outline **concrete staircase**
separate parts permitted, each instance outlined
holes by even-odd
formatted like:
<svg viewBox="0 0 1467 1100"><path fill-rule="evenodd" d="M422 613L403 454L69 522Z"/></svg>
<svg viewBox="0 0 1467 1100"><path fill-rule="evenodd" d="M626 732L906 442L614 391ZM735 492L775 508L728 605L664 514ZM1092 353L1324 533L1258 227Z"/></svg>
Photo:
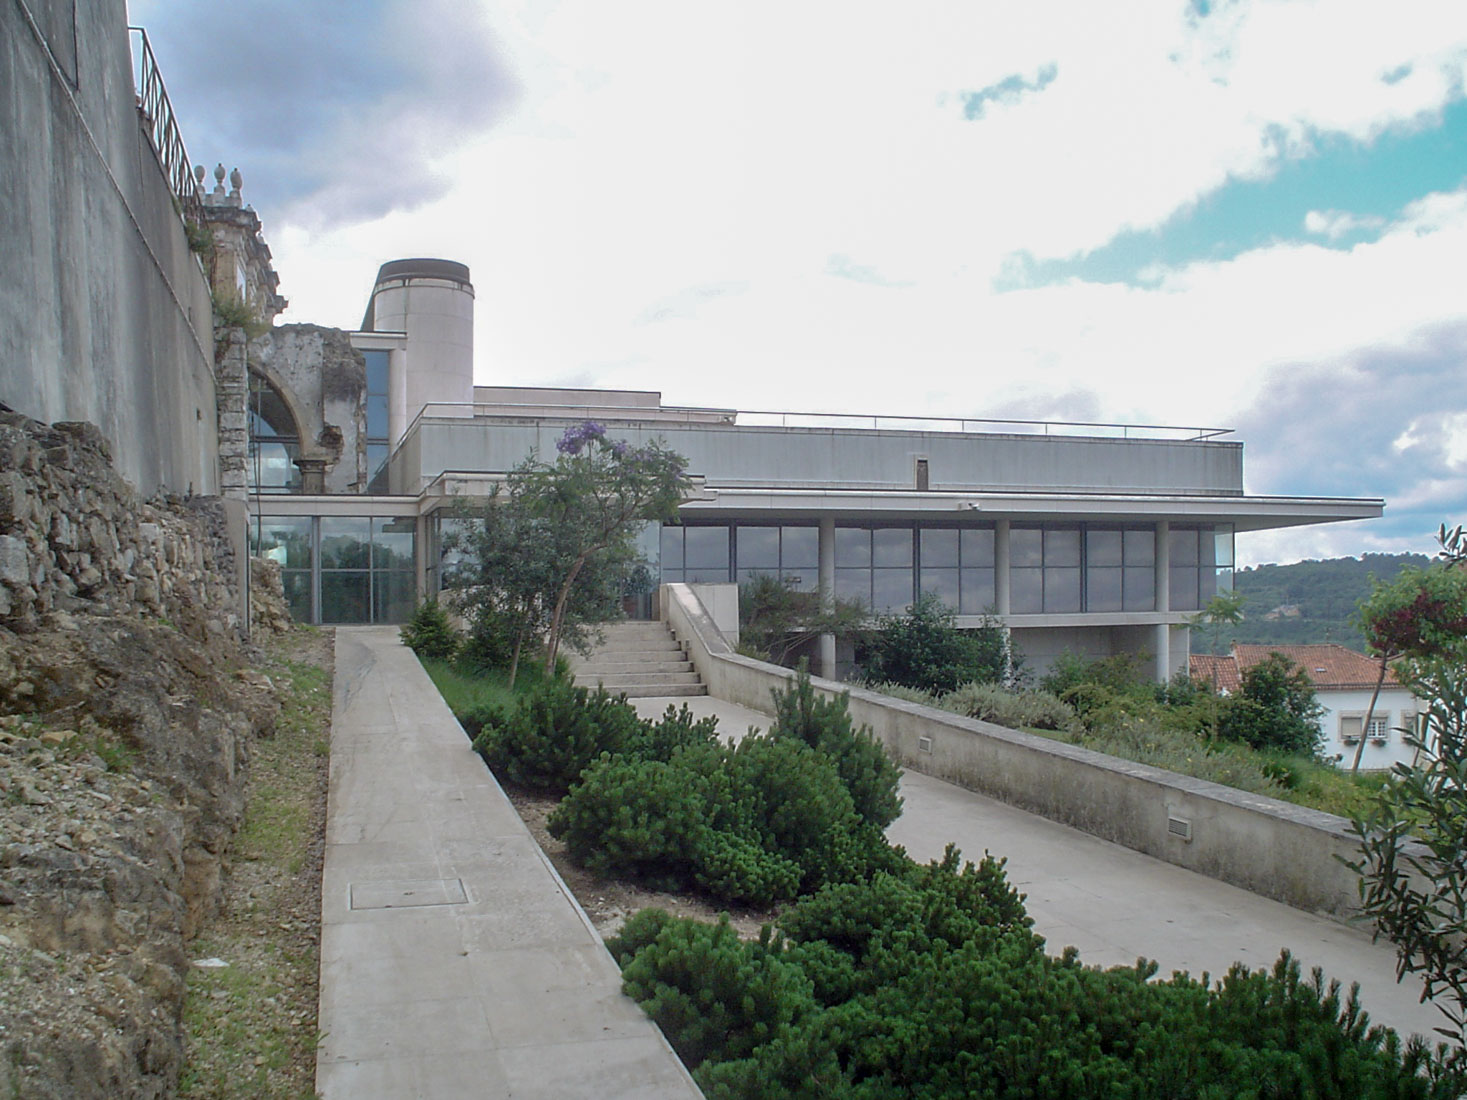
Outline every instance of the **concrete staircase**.
<svg viewBox="0 0 1467 1100"><path fill-rule="evenodd" d="M614 694L624 694L630 698L707 695L707 690L668 627L662 622L629 621L602 625L605 641L586 658L572 652L568 659L577 685L594 688L598 683Z"/></svg>

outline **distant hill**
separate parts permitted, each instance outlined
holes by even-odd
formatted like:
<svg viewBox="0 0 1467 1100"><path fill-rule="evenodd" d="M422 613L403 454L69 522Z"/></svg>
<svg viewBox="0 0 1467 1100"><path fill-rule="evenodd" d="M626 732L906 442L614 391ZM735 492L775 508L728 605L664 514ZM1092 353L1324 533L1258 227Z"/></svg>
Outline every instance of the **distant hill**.
<svg viewBox="0 0 1467 1100"><path fill-rule="evenodd" d="M1285 565L1265 565L1237 571L1234 578L1235 588L1246 596L1243 623L1215 628L1207 626L1192 629L1193 652L1226 652L1231 641L1262 644L1300 644L1335 642L1363 652L1364 642L1352 619L1358 604L1371 590L1371 577L1388 582L1405 566L1425 567L1432 560L1423 554L1367 554L1361 557L1314 560Z"/></svg>

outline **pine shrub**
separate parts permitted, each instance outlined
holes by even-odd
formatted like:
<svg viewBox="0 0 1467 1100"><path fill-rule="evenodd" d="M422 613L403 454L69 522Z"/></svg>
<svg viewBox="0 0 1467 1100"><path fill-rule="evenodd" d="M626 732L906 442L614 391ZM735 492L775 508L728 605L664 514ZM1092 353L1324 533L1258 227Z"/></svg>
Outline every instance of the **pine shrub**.
<svg viewBox="0 0 1467 1100"><path fill-rule="evenodd" d="M400 635L403 643L411 648L420 659L450 661L459 649L461 638L450 622L445 610L436 599L427 599L420 603L410 621L401 628Z"/></svg>

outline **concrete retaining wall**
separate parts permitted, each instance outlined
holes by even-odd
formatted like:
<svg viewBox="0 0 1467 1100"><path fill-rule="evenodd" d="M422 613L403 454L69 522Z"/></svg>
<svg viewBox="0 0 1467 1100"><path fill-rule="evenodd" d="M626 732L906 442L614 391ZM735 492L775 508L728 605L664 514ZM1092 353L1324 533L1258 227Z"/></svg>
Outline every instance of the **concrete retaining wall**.
<svg viewBox="0 0 1467 1100"><path fill-rule="evenodd" d="M903 767L954 783L1141 852L1308 911L1347 920L1358 905L1357 877L1335 857L1356 858L1359 849L1343 818L971 719L814 677L815 688L826 695L849 691L851 714L857 723L869 725ZM771 690L784 687L794 676L789 670L735 654L687 585L673 584L661 588L661 609L713 696L768 711ZM1188 827L1190 840L1177 834Z"/></svg>
<svg viewBox="0 0 1467 1100"><path fill-rule="evenodd" d="M219 490L211 299L202 269L190 249L169 185L138 119L124 0L66 4L14 0L0 5L0 252L0 402L40 422L85 421L97 425L111 446L120 474L146 496L162 488L178 493L213 494Z"/></svg>

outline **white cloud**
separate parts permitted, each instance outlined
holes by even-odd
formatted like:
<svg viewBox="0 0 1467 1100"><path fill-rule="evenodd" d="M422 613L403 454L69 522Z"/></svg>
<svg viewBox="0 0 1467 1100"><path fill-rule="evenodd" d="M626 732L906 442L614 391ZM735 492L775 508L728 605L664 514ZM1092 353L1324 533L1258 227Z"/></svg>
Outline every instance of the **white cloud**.
<svg viewBox="0 0 1467 1100"><path fill-rule="evenodd" d="M1384 219L1372 216L1361 217L1343 211L1331 210L1326 211L1312 210L1306 214L1303 224L1305 231L1313 235L1325 237L1333 241L1358 230L1378 229L1384 223Z"/></svg>

